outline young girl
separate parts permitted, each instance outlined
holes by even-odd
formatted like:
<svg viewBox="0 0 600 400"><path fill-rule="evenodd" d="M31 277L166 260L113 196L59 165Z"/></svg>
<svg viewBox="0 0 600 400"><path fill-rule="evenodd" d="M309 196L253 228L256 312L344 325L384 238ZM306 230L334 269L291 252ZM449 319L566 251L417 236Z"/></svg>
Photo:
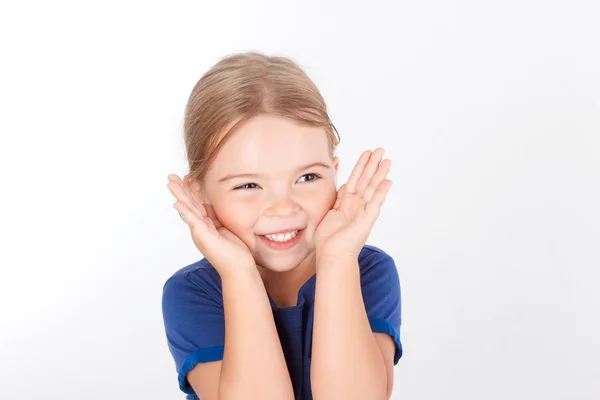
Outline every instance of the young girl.
<svg viewBox="0 0 600 400"><path fill-rule="evenodd" d="M362 153L347 182L336 191L339 160L334 154L339 139L318 89L301 68L288 58L245 53L223 58L201 78L192 91L185 112L185 142L190 171L184 180L169 174L168 188L177 200L173 205L190 229L193 242L205 258L177 271L164 285L162 308L168 345L176 365L180 389L188 394L187 399L217 400L222 399L389 399L393 385L393 367L403 354L399 336L401 317L399 277L393 259L379 248L365 244L392 182L386 178L392 162L382 159L383 148Z"/></svg>

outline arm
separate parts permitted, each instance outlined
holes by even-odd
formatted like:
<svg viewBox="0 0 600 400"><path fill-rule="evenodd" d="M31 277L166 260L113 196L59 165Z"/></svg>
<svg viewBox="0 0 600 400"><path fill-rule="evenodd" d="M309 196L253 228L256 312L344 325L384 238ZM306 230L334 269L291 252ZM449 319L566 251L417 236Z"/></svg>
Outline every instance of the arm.
<svg viewBox="0 0 600 400"><path fill-rule="evenodd" d="M361 285L361 274L358 260L371 230L380 213L380 209L391 186L391 182L386 177L391 165L391 160L382 160L384 151L380 148L372 152L367 150L361 155L348 180L338 191L336 202L317 227L314 237L317 256L317 281L315 291L315 306L313 326L313 340L311 374L312 391L316 400L331 400L355 398L381 400L389 398L393 383L392 365L395 354L391 351L390 337L386 338L372 332L371 320L377 325L382 323L388 332L395 333L386 320L368 318L366 305ZM387 299L382 304L391 303L395 307L396 299ZM379 326L374 326L378 331L383 329ZM383 265L394 266L390 263Z"/></svg>
<svg viewBox="0 0 600 400"><path fill-rule="evenodd" d="M167 185L177 199L174 206L189 227L195 245L220 275L222 294L222 307L211 305L213 301L199 296L186 296L185 292L169 290L165 307L166 324L172 351L179 360L183 349L186 357L181 365L178 361L180 388L185 389L185 378L202 400L256 399L265 400L286 400L294 397L291 381L275 325L269 299L252 255L245 243L238 237L221 224L212 206L204 202L205 197L196 182L184 183L178 176L171 174ZM185 313L180 305L188 303L195 304L195 313L201 313L202 322L198 321L199 317ZM190 347L196 351L189 356ZM202 325L212 329L204 329Z"/></svg>
<svg viewBox="0 0 600 400"><path fill-rule="evenodd" d="M361 291L359 266L357 260L343 261L324 259L317 261L317 277L315 293L315 312L314 316L311 379L312 392L316 400L323 399L389 399L393 384L393 365L394 345L389 335L373 334L366 313Z"/></svg>
<svg viewBox="0 0 600 400"><path fill-rule="evenodd" d="M225 343L222 361L198 364L188 374L188 380L196 393L202 400L251 399L271 399L278 400L293 399L294 395L289 374L276 329L270 304L263 283L257 270L240 268L222 276L223 299L225 314Z"/></svg>

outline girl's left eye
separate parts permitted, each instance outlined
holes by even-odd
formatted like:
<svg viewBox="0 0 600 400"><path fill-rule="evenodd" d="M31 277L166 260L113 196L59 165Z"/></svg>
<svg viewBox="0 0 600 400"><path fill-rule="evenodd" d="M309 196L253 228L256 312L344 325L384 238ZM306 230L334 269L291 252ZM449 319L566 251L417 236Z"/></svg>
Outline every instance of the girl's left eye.
<svg viewBox="0 0 600 400"><path fill-rule="evenodd" d="M301 179L305 177L313 177L310 179L304 180L307 181L312 181L316 180L320 178L320 176L314 173L304 174L300 179Z"/></svg>

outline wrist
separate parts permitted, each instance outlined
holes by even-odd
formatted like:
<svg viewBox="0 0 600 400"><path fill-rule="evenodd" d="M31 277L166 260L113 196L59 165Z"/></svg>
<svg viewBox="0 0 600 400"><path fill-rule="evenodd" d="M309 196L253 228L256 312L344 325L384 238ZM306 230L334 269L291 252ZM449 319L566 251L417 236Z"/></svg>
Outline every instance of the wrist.
<svg viewBox="0 0 600 400"><path fill-rule="evenodd" d="M333 260L341 260L343 261L357 259L360 252L360 250L355 250L350 247L342 246L337 246L334 248L331 246L327 247L316 247L315 253L316 259Z"/></svg>
<svg viewBox="0 0 600 400"><path fill-rule="evenodd" d="M232 281L253 279L260 278L260 274L255 264L251 265L239 265L232 267L229 266L224 268L216 268L220 276L222 281Z"/></svg>
<svg viewBox="0 0 600 400"><path fill-rule="evenodd" d="M322 270L323 268L334 267L341 265L350 265L354 263L358 263L358 254L351 252L317 252L316 257L316 266L317 270Z"/></svg>

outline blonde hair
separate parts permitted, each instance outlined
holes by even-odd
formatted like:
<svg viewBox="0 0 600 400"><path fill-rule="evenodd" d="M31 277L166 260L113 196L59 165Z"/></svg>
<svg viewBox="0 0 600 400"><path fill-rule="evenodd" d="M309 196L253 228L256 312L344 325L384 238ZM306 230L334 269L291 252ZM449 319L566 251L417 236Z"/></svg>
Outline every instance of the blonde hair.
<svg viewBox="0 0 600 400"><path fill-rule="evenodd" d="M203 75L193 88L185 109L184 128L184 139L189 168L189 173L185 179L202 183L209 166L226 140L244 123L258 114L264 113L287 118L306 126L324 128L328 138L329 149L332 156L340 140L339 134L329 118L325 101L314 83L297 63L286 57L269 56L256 52L248 52L230 55L222 59Z"/></svg>

